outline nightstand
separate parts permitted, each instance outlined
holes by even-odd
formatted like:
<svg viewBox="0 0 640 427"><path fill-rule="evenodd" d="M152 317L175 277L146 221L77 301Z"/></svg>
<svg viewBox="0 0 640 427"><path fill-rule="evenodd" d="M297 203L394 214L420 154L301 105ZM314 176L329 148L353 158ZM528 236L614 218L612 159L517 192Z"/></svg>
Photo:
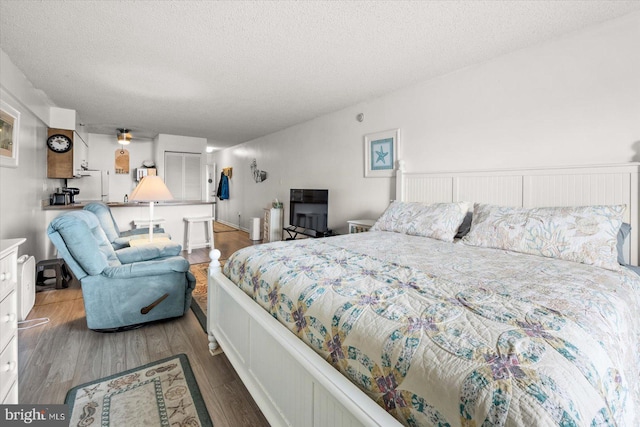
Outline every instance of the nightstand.
<svg viewBox="0 0 640 427"><path fill-rule="evenodd" d="M347 221L349 228L349 234L356 233L365 232L369 230L374 224L375 220L362 219L358 220L351 220Z"/></svg>

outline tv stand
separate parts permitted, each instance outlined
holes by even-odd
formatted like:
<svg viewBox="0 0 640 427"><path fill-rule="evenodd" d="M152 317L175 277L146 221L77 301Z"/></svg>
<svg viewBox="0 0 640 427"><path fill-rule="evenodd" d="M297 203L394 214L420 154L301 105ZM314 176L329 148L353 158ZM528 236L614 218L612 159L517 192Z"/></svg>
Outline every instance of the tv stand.
<svg viewBox="0 0 640 427"><path fill-rule="evenodd" d="M332 230L328 230L323 232L310 229L306 229L301 227L291 226L291 225L284 228L284 231L290 236L284 240L295 240L299 234L302 235L314 238L329 237L335 235Z"/></svg>

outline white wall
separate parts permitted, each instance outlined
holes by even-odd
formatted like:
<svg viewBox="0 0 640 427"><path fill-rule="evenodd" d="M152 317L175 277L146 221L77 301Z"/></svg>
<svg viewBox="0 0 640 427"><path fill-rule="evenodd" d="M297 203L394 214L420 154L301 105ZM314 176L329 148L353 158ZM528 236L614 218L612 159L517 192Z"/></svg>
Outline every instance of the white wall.
<svg viewBox="0 0 640 427"><path fill-rule="evenodd" d="M178 151L202 154L202 169L204 178L205 165L207 160L206 145L206 138L199 138L161 134L153 140L149 139L138 138L134 135L130 144L124 148L129 151L130 161L130 174L115 174L115 153L123 147L116 142L115 128L113 135L95 134L88 134L88 160L90 169L106 170L110 173L109 194L109 201L122 202L126 193L128 196L137 185L136 176L136 168L142 167L143 161L150 160L155 162L158 175L164 178L164 151Z"/></svg>
<svg viewBox="0 0 640 427"><path fill-rule="evenodd" d="M403 110L400 114L381 112L371 115L374 120L388 118L399 121L405 132L404 156L409 170L424 168L431 170L459 168L589 164L627 162L638 156L640 135L640 14L636 13L559 40L512 54L394 94L385 100L386 109Z"/></svg>
<svg viewBox="0 0 640 427"><path fill-rule="evenodd" d="M46 151L47 125L45 121L49 114L50 101L40 92L35 89L22 73L0 49L0 98L20 112L20 123L17 168L0 167L0 239L19 238L27 238L26 242L20 247L20 254L34 255L38 261L42 259L46 251L48 240L45 231L46 227L44 213L41 208L41 201L48 198L55 188L64 185L64 180L46 178Z"/></svg>
<svg viewBox="0 0 640 427"><path fill-rule="evenodd" d="M247 229L249 217L262 216L262 209L276 197L288 202L290 188L329 188L329 226L339 232L346 232L347 219L376 218L394 196L395 178L363 178L363 135L394 128L401 128L399 156L405 160L408 171L435 171L533 166L619 163L640 161L640 15L636 13L556 40L526 49L419 84L213 154L219 169L233 165L234 173L230 186L230 200L218 202L218 218ZM269 172L268 181L256 184L252 179L248 163L256 157L259 168ZM360 124L355 118L361 111L366 119ZM289 217L285 209L285 225Z"/></svg>
<svg viewBox="0 0 640 427"><path fill-rule="evenodd" d="M2 49L0 49L0 83L3 89L7 91L15 99L19 99L22 106L43 123L47 123L50 117L50 108L54 105L41 90L37 90L21 71L15 65Z"/></svg>
<svg viewBox="0 0 640 427"><path fill-rule="evenodd" d="M119 202L123 202L125 194L130 195L137 184L136 177L136 168L141 167L144 160L154 160L153 145L153 141L148 139L134 138L130 144L124 148L129 151L130 161L130 172L127 174L115 174L115 160L116 152L123 147L117 143L115 129L113 135L96 134L88 133L88 161L90 169L106 170L109 171L109 194L108 201Z"/></svg>
<svg viewBox="0 0 640 427"><path fill-rule="evenodd" d="M229 185L231 199L217 202L217 215L219 219L246 229L251 217L262 217L263 211L276 198L285 203L285 225L288 224L289 213L288 209L289 193L290 188L329 189L329 227L339 231L347 219L365 218L378 215L389 201L393 184L391 179L363 179L363 133L384 129L371 129L364 123L356 122L355 117L361 109L353 107L219 152L213 154L219 171L226 167L233 166L233 175ZM260 183L254 183L250 163L255 157L259 169L268 172L267 180Z"/></svg>

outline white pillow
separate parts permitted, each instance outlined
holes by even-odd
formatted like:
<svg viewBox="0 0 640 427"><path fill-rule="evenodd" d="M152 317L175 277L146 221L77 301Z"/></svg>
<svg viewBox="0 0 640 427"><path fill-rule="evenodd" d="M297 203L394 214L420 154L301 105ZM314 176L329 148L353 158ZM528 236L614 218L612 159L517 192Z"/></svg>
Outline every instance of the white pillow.
<svg viewBox="0 0 640 427"><path fill-rule="evenodd" d="M524 208L504 207L475 203L471 230L461 241L468 245L501 249L589 264L613 270L618 270L617 253L617 236L626 206L622 205L608 206L561 207L539 208Z"/></svg>
<svg viewBox="0 0 640 427"><path fill-rule="evenodd" d="M418 236L428 237L445 241L452 242L468 210L468 204L463 202L453 203L445 203L425 204L417 202L409 202L393 201L372 227L372 231L389 231Z"/></svg>

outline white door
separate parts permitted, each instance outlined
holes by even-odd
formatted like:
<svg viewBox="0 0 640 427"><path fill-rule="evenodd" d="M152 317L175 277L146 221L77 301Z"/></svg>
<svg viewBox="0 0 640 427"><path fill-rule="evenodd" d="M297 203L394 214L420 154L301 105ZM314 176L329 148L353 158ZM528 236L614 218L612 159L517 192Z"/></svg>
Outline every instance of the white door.
<svg viewBox="0 0 640 427"><path fill-rule="evenodd" d="M217 189L216 164L206 164L205 190L205 201L215 201Z"/></svg>

